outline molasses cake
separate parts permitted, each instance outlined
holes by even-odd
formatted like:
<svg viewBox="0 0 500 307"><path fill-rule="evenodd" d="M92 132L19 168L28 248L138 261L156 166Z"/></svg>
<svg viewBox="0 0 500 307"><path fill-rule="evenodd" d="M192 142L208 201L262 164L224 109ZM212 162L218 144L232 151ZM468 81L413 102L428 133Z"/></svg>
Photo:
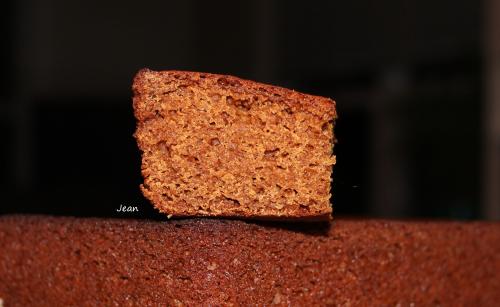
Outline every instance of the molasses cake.
<svg viewBox="0 0 500 307"><path fill-rule="evenodd" d="M481 222L464 223L454 222L407 222L372 220L361 221L337 219L332 223L299 223L255 222L237 220L195 219L161 221L33 216L1 216L0 224L0 297L6 307L17 306L264 306L272 305L283 306L497 306L500 299L500 224Z"/></svg>
<svg viewBox="0 0 500 307"><path fill-rule="evenodd" d="M136 76L133 83L134 101L134 110L137 121L136 139L142 154L143 193L158 210L170 216L218 216L266 219L306 219L327 220L331 218L330 191L331 172L336 160L333 154L333 127L336 116L335 102L331 99L299 93L295 91L228 76L203 73L176 71L152 71L144 68Z"/></svg>

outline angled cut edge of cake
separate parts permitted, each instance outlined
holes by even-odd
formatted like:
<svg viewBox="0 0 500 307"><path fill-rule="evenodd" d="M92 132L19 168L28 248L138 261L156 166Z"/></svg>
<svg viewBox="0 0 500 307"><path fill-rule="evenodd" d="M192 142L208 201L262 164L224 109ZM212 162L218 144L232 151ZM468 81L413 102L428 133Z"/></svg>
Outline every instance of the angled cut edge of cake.
<svg viewBox="0 0 500 307"><path fill-rule="evenodd" d="M335 163L333 152L334 135L333 130L336 116L335 102L328 98L304 94L291 90L224 75L181 71L154 71L142 68L136 75L133 84L133 104L137 125L135 136L142 155L142 174L145 180L140 189L159 211L173 217L206 216L294 220L331 220L330 187L332 168Z"/></svg>

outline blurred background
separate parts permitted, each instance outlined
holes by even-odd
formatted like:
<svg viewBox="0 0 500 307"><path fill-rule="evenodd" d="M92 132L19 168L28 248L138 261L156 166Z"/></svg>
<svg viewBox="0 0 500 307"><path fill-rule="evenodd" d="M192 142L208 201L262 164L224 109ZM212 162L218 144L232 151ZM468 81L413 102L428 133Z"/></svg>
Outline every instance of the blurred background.
<svg viewBox="0 0 500 307"><path fill-rule="evenodd" d="M500 1L491 0L325 1L194 1L120 1L8 0L1 3L2 42L1 55L0 127L2 134L0 155L1 213L43 213L83 216L119 216L115 211L120 205L138 206L140 213L129 213L129 217L159 217L140 193L140 155L132 136L135 126L131 103L131 84L133 76L140 68L189 70L230 74L336 99L339 116L336 129L337 165L334 170L333 197L334 211L337 215L371 217L459 219L500 219Z"/></svg>

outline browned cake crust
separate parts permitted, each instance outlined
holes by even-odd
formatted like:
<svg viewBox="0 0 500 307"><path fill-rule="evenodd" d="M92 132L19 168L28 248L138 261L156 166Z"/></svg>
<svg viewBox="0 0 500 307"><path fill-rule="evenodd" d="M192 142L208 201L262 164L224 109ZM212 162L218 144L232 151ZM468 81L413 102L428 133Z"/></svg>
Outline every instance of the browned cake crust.
<svg viewBox="0 0 500 307"><path fill-rule="evenodd" d="M286 89L228 76L194 72L168 71L157 72L145 69L137 74L133 82L134 100L134 112L137 119L136 139L142 154L143 193L159 211L171 216L220 216L254 218L293 219L327 219L331 218L330 191L331 172L335 159L333 152L333 122L336 117L335 102L331 99L303 94Z"/></svg>
<svg viewBox="0 0 500 307"><path fill-rule="evenodd" d="M0 296L6 306L137 306L167 305L171 306L270 305L314 306L319 305L362 306L497 306L500 299L500 224L486 223L446 223L338 220L331 225L288 225L225 220L200 219L159 222L129 220L60 218L36 216L2 216L0 220Z"/></svg>

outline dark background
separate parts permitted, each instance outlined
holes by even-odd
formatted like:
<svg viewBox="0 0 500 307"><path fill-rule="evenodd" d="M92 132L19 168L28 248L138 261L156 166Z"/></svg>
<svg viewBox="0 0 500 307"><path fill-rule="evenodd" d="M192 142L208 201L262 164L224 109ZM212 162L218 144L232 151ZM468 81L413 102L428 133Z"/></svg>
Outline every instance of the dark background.
<svg viewBox="0 0 500 307"><path fill-rule="evenodd" d="M120 204L138 206L141 212L126 215L130 217L158 217L140 191L140 155L132 136L135 126L131 103L131 84L134 74L141 68L190 70L229 74L335 98L339 115L337 123L337 165L334 170L333 199L335 213L339 215L412 218L500 219L499 186L500 133L497 125L500 95L494 90L499 82L499 53L494 33L500 14L494 1L463 0L361 1L120 1L8 0L1 3L2 39L0 109L1 149L0 153L1 189L0 210L4 213L42 213L87 216L114 216Z"/></svg>

